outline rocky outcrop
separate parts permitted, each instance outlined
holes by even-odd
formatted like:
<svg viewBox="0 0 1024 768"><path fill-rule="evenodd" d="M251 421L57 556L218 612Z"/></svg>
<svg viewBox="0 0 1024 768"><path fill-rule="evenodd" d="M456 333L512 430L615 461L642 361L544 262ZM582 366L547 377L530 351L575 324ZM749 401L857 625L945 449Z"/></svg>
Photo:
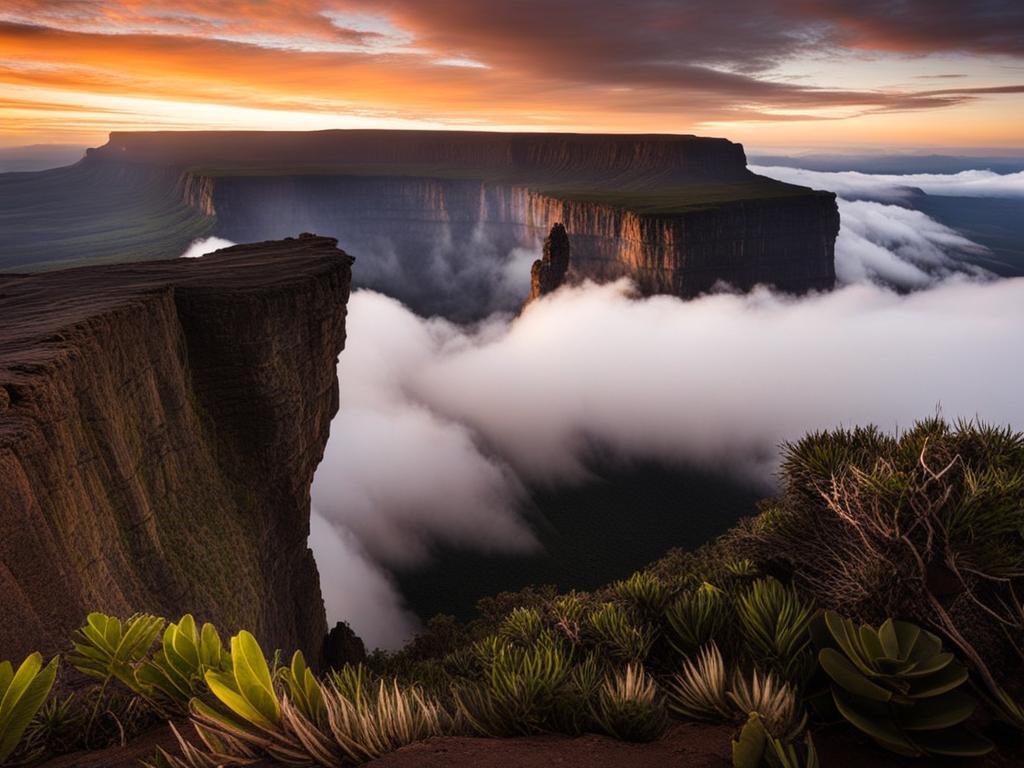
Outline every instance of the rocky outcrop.
<svg viewBox="0 0 1024 768"><path fill-rule="evenodd" d="M125 615L144 610L175 618L187 609L229 631L249 627L271 647L301 648L314 659L322 654L326 623L315 562L308 547L311 479L326 445L330 421L339 406L335 363L344 343L351 260L328 238L305 236L299 239L237 246L206 257L0 277L0 580L0 658L18 657L31 650L58 651L90 609Z"/></svg>
<svg viewBox="0 0 1024 768"><path fill-rule="evenodd" d="M531 270L531 290L527 303L557 290L564 282L570 268L570 242L564 226L560 223L556 223L551 229L543 245L542 258L534 261Z"/></svg>

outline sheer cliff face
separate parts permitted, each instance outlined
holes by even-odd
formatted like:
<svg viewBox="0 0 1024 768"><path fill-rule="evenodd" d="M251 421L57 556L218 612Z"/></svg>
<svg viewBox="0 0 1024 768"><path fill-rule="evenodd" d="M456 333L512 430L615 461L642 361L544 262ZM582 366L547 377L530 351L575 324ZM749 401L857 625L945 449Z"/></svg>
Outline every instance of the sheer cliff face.
<svg viewBox="0 0 1024 768"><path fill-rule="evenodd" d="M344 343L351 260L329 238L306 238L234 247L205 258L0 277L0 528L0 657L17 657L31 650L59 651L90 609L119 614L147 611L175 617L189 610L229 631L250 627L272 647L299 648L318 659L327 630L316 567L307 545L310 485L338 405L336 361Z"/></svg>
<svg viewBox="0 0 1024 768"><path fill-rule="evenodd" d="M640 212L594 195L538 191L517 183L469 180L327 176L246 176L207 178L199 196L204 213L216 217L216 233L233 240L279 237L288 232L310 230L337 235L346 249L364 256L357 277L366 285L381 288L427 313L438 309L405 287L412 281L388 281L395 260L413 274L424 273L414 286L428 285L435 294L449 289L440 279L432 285L430 254L440 244L470 257L484 243L500 259L513 247L537 247L555 223L563 222L571 240L575 271L581 276L601 280L630 276L644 293L667 293L691 298L722 281L744 290L765 283L790 292L831 289L835 283L834 244L840 225L834 195L754 183L750 196L701 203L701 192L673 186L666 198L685 191L689 202L672 211ZM470 286L473 295L485 295L488 285ZM698 185L713 196L718 186Z"/></svg>
<svg viewBox="0 0 1024 768"><path fill-rule="evenodd" d="M356 283L388 292L422 313L468 319L519 306L526 296L529 264L523 266L520 295L494 290L511 248L537 248L554 223L565 223L579 275L601 280L630 276L643 292L693 296L723 281L743 290L761 282L792 292L830 288L834 282L834 241L840 224L834 196L756 176L747 169L742 146L723 139L665 135L607 135L392 131L328 131L307 133L229 132L118 133L74 167L35 174L0 174L0 210L15 210L0 258L0 269L83 258L136 259L179 255L194 236L215 234L238 242L280 238L303 230L338 237L343 248L359 255Z"/></svg>

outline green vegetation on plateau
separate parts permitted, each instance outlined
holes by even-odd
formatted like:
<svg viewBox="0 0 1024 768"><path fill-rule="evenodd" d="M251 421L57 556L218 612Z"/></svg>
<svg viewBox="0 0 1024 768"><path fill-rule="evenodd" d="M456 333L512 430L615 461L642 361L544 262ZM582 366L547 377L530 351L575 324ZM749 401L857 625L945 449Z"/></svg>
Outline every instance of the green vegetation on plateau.
<svg viewBox="0 0 1024 768"><path fill-rule="evenodd" d="M74 165L41 172L0 174L0 270L53 269L88 262L92 264L174 257L183 253L193 239L208 234L215 222L185 204L177 190L178 174L158 167L136 167L86 160Z"/></svg>
<svg viewBox="0 0 1024 768"><path fill-rule="evenodd" d="M994 751L1019 752L1024 734L1024 435L974 424L949 425L935 418L895 437L871 428L813 434L785 448L782 495L762 504L761 512L695 552L674 551L631 577L586 594L534 587L480 601L478 618L464 624L440 615L405 649L315 675L301 654L268 656L252 635L242 631L225 645L212 625L200 626L188 615L173 625L150 615L122 621L94 613L76 637L68 663L98 683L74 705L59 699L41 706L17 749L19 757L103 743L108 712L120 712L129 726L189 715L193 730L177 729L181 752L154 755L151 766L203 768L266 757L288 765L353 765L433 734L505 736L595 732L635 742L656 739L672 720L735 724L732 761L737 768L810 768L820 764L814 736L822 726L840 723L882 749L927 763L934 755L973 759ZM79 740L67 741L70 722Z"/></svg>

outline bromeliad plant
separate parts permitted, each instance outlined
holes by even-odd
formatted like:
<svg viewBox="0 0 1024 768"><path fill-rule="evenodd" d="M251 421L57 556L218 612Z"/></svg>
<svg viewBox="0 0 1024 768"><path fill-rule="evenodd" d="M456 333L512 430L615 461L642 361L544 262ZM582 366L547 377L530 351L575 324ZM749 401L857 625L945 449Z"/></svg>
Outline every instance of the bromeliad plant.
<svg viewBox="0 0 1024 768"><path fill-rule="evenodd" d="M938 637L908 622L887 620L877 630L867 625L857 627L849 620L829 610L814 631L819 643L823 645L818 656L821 667L831 680L832 698L840 715L883 747L903 755L918 756L926 754L965 757L984 755L992 749L992 744L962 725L975 710L975 701L960 689L968 676L967 669L955 660L952 653L945 652Z"/></svg>
<svg viewBox="0 0 1024 768"><path fill-rule="evenodd" d="M666 607L664 615L669 630L667 638L671 646L680 654L685 656L713 641L717 643L721 642L731 617L731 608L726 592L711 584L706 582L694 591L682 594Z"/></svg>
<svg viewBox="0 0 1024 768"><path fill-rule="evenodd" d="M21 742L26 730L46 701L55 680L59 661L55 656L44 668L42 656L38 653L32 653L15 670L10 661L0 662L0 765L13 754Z"/></svg>
<svg viewBox="0 0 1024 768"><path fill-rule="evenodd" d="M663 703L656 684L645 672L642 666L630 664L625 669L606 678L591 706L591 714L596 724L606 733L621 740L642 742L651 741L659 737L667 725L667 718Z"/></svg>
<svg viewBox="0 0 1024 768"><path fill-rule="evenodd" d="M222 644L220 636L212 624L206 623L198 631L194 618L188 613L176 623L169 624L164 632L161 645L151 658L143 660L134 673L136 685L146 696L158 702L163 710L169 710L179 714L187 713L190 699L208 694L205 678L207 671L225 671L229 664L229 656Z"/></svg>
<svg viewBox="0 0 1024 768"><path fill-rule="evenodd" d="M814 610L811 604L803 600L792 587L788 588L773 577L756 580L736 601L736 609L744 639L751 654L757 661L770 667L789 681L802 682L813 666L813 657L809 651L810 643L809 627L814 615Z"/></svg>
<svg viewBox="0 0 1024 768"><path fill-rule="evenodd" d="M115 617L96 612L88 614L86 625L74 633L74 652L67 660L82 673L102 681L102 692L114 678L139 695L145 695L146 690L136 679L136 668L146 659L164 624L163 618L145 614L138 614L123 622Z"/></svg>

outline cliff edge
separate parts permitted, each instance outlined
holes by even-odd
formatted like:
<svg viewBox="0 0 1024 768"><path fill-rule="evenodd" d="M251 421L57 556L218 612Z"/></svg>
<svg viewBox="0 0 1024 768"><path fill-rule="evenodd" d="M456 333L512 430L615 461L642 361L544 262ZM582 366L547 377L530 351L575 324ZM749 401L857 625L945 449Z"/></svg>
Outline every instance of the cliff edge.
<svg viewBox="0 0 1024 768"><path fill-rule="evenodd" d="M228 248L203 258L91 267L44 274L0 276L0 587L0 658L17 658L33 650L57 652L91 609L122 615L144 610L173 618L188 610L229 632L249 627L272 647L299 648L319 659L327 629L316 566L308 546L311 480L322 455L338 402L336 362L345 340L345 312L353 263L329 237L304 237Z"/></svg>

